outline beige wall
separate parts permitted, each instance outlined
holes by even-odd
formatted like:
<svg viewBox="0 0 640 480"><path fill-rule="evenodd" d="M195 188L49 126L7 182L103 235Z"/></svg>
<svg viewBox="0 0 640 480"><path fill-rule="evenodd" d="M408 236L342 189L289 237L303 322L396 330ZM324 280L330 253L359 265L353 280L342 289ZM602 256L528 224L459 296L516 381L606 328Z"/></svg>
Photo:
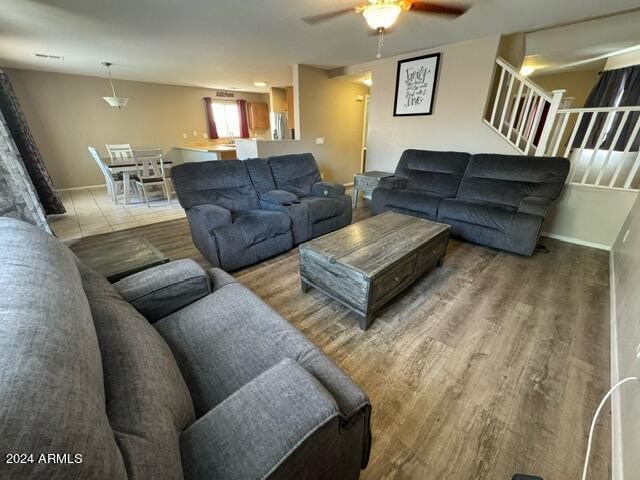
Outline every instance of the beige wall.
<svg viewBox="0 0 640 480"><path fill-rule="evenodd" d="M491 130L482 120L501 36L496 36L420 51L361 64L348 68L347 73L371 70L372 80L367 151L367 170L393 171L403 150L408 148L467 151L473 153L496 153L513 154L517 152ZM394 117L393 112L397 64L398 60L437 52L442 53L433 114L428 116L404 117Z"/></svg>
<svg viewBox="0 0 640 480"><path fill-rule="evenodd" d="M612 251L613 279L612 294L612 345L613 364L612 381L631 376L640 376L640 360L637 356L637 347L640 342L640 196L636 201L627 219L622 228ZM614 463L619 462L621 453L625 479L632 480L640 471L640 456L638 452L640 445L640 384L635 383L623 386L619 394L614 397L613 409L614 453Z"/></svg>
<svg viewBox="0 0 640 480"><path fill-rule="evenodd" d="M129 143L135 146L159 147L170 154L171 146L184 144L183 133L187 133L193 141L193 130L199 132L195 140L203 141L202 134L206 130L202 98L206 96L215 97L215 91L207 89L116 80L117 94L130 98L129 104L121 110L111 108L100 97L110 94L108 82L102 78L24 70L6 69L56 187L61 188L77 187L104 183L101 173L87 152L87 145L95 146L106 155L105 143ZM243 98L249 101L269 103L267 94L236 92L236 99ZM269 138L269 131L259 131L254 133Z"/></svg>
<svg viewBox="0 0 640 480"><path fill-rule="evenodd" d="M299 64L294 70L294 92L297 92L298 100L296 107L296 123L298 123L299 140L257 142L257 153L261 157L291 153L300 153L309 152L313 153L326 180L341 183L349 183L353 181L353 175L360 172L364 122L364 102L357 99L359 95L364 96L369 93L369 88L362 84L342 79L330 78L327 71ZM324 144L316 144L316 138L324 138Z"/></svg>
<svg viewBox="0 0 640 480"><path fill-rule="evenodd" d="M574 97L571 107L576 108L583 107L588 96L599 79L599 70L587 70L585 71L572 71L542 75L532 76L531 80L547 91L559 90L563 89L566 90L565 96Z"/></svg>
<svg viewBox="0 0 640 480"><path fill-rule="evenodd" d="M559 199L554 203L550 212L542 227L543 235L573 242L578 242L601 249L610 249L614 243L620 229L637 197L637 193L632 191L612 190L584 186L566 185Z"/></svg>
<svg viewBox="0 0 640 480"><path fill-rule="evenodd" d="M500 40L498 51L498 55L501 57L518 70L521 68L526 54L526 34L522 33L515 33L508 35L503 35Z"/></svg>

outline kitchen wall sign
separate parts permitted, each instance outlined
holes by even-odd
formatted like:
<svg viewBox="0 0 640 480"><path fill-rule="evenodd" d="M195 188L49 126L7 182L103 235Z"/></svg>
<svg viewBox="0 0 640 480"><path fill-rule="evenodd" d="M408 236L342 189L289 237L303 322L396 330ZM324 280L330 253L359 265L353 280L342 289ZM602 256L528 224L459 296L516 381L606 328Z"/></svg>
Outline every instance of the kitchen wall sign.
<svg viewBox="0 0 640 480"><path fill-rule="evenodd" d="M218 90L217 92L216 90L216 97L229 98L234 98L235 94L233 92L229 91L222 90Z"/></svg>
<svg viewBox="0 0 640 480"><path fill-rule="evenodd" d="M435 89L437 81L439 63L441 54L437 53L402 60L398 61L394 107L394 116L409 116L428 115L432 114L435 97Z"/></svg>

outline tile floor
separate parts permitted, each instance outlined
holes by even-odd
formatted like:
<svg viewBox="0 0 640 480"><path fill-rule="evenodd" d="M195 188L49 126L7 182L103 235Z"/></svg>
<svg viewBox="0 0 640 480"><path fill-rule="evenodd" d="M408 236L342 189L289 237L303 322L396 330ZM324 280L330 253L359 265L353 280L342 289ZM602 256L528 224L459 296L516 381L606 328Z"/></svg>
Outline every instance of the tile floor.
<svg viewBox="0 0 640 480"><path fill-rule="evenodd" d="M63 191L59 193L68 212L64 214L48 216L49 223L55 234L64 241L132 228L143 225L171 220L184 217L185 213L174 197L171 205L159 194L153 196L148 207L145 202L133 196L130 205L115 204L107 194L105 187L92 187L84 189Z"/></svg>

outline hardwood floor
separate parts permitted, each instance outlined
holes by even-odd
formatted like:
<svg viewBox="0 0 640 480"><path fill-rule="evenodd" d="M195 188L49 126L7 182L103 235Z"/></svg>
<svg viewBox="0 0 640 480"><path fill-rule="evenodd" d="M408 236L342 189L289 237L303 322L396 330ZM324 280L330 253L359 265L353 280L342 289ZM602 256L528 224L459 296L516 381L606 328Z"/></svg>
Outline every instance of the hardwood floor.
<svg viewBox="0 0 640 480"><path fill-rule="evenodd" d="M372 425L374 440L370 464L361 479L465 479L509 480L514 472L540 475L546 480L579 479L592 412L609 385L609 298L608 253L543 238L551 253L526 258L452 240L443 266L423 276L380 313L365 333L358 328L356 315L318 291L300 292L297 249L233 274L305 334L357 381L370 397L373 407ZM189 257L208 265L191 242L185 219L107 234L112 237L142 234L172 259ZM590 473L592 479L610 478L610 415L603 415L596 433ZM357 209L356 221L369 215L367 208Z"/></svg>

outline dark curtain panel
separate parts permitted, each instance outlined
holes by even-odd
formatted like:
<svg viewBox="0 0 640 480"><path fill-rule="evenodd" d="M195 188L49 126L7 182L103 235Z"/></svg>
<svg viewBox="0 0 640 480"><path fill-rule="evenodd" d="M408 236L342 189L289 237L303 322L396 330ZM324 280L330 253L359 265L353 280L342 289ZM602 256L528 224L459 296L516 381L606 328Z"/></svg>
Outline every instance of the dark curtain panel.
<svg viewBox="0 0 640 480"><path fill-rule="evenodd" d="M245 100L237 100L237 105L239 113L240 125L240 138L249 138L250 135L249 130L247 115L246 102Z"/></svg>
<svg viewBox="0 0 640 480"><path fill-rule="evenodd" d="M640 65L628 67L602 72L598 82L586 100L585 108L636 106L640 105ZM585 143L585 148L595 148L607 123L608 111L596 114L593 126ZM614 149L618 151L623 151L629 141L634 127L640 116L640 112L634 112L629 114ZM607 129L606 136L599 148L608 149L620 125L624 113L616 113L611 124ZM585 138L593 114L589 113L583 115L573 146L579 148ZM636 135L631 144L631 151L638 151L640 144L640 135Z"/></svg>
<svg viewBox="0 0 640 480"><path fill-rule="evenodd" d="M209 139L217 139L219 138L215 121L212 106L212 101L211 97L205 97L203 99L205 107L205 116L207 128L208 136Z"/></svg>
<svg viewBox="0 0 640 480"><path fill-rule="evenodd" d="M4 72L0 69L0 110L4 117L6 124L20 155L21 159L35 189L46 214L61 214L66 212L63 204L54 187L39 150L32 135L9 79Z"/></svg>

